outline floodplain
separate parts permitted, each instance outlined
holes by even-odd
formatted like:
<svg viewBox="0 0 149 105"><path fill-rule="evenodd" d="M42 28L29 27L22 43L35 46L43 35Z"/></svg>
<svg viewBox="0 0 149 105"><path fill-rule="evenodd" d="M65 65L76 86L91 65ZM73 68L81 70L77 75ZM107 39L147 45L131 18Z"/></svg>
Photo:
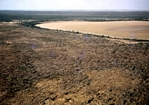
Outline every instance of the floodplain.
<svg viewBox="0 0 149 105"><path fill-rule="evenodd" d="M63 30L68 31L77 31L85 33L89 33L99 35L103 35L113 37L122 38L139 39L149 39L149 22L145 21L119 21L101 22L97 22L79 21L57 21L55 22L49 22L36 25L37 26L42 28L55 29Z"/></svg>

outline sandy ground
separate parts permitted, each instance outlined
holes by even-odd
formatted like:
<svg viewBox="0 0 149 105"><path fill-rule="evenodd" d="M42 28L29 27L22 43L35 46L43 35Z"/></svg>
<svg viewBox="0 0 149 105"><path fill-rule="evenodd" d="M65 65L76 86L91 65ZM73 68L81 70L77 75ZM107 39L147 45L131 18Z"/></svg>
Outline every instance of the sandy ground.
<svg viewBox="0 0 149 105"><path fill-rule="evenodd" d="M149 22L143 21L121 21L105 22L94 22L78 21L61 21L57 22L49 22L36 25L43 28L56 29L63 30L76 31L77 31L85 33L89 33L101 35L107 35L113 37L119 37L130 38L149 39Z"/></svg>

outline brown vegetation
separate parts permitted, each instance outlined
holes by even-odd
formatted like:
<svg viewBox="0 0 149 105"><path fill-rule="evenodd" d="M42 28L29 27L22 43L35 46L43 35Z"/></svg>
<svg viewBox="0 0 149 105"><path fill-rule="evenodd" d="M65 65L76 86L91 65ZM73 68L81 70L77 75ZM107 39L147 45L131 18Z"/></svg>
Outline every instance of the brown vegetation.
<svg viewBox="0 0 149 105"><path fill-rule="evenodd" d="M0 25L0 105L6 105L10 104L15 105L64 105L62 104L71 105L84 105L88 104L93 105L97 104L110 105L147 105L149 101L149 43L144 43L130 44L124 43L118 40L110 40L101 36L97 37L84 34L78 34L71 32L31 28L21 26L5 25Z"/></svg>

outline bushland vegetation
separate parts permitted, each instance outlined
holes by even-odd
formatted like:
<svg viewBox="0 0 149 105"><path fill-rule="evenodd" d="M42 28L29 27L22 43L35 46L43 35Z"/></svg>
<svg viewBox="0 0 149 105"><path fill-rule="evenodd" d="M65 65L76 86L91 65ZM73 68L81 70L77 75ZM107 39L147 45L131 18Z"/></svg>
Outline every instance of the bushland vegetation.
<svg viewBox="0 0 149 105"><path fill-rule="evenodd" d="M133 104L144 105L148 105L149 101L149 64L148 66L149 58L149 43L145 40L146 42L136 39L137 43L134 44L121 42L123 40L116 38L114 39L103 35L99 36L77 32L62 31L58 30L42 29L35 27L35 24L45 21L68 20L72 20L103 21L104 18L117 19L122 19L126 18L134 20L138 19L140 20L149 18L148 12L108 12L109 16L106 12L39 12L31 11L33 12L25 11L0 11L0 87L0 105L7 105L11 104L18 105L55 105L63 104L74 105L88 104L119 105L123 104L129 105ZM15 23L8 23L13 21Z"/></svg>
<svg viewBox="0 0 149 105"><path fill-rule="evenodd" d="M102 36L98 36L76 32L72 32L56 30L51 30L35 28L26 27L21 25L16 25L1 24L0 27L0 102L2 105L9 104L32 105L30 104L39 105L44 104L48 105L61 104L77 104L75 105L84 104L101 104L108 105L125 104L129 105L133 104L144 105L148 105L149 101L149 64L148 66L149 58L149 43L138 42L137 44L125 43L118 39L111 40L111 38Z"/></svg>

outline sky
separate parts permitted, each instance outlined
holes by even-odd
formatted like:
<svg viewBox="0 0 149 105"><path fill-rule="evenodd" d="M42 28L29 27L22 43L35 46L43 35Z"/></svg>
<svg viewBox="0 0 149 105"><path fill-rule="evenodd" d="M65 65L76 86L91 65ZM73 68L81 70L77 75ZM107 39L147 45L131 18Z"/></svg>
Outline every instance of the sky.
<svg viewBox="0 0 149 105"><path fill-rule="evenodd" d="M139 11L145 10L149 11L149 0L0 0L0 10L141 10Z"/></svg>

